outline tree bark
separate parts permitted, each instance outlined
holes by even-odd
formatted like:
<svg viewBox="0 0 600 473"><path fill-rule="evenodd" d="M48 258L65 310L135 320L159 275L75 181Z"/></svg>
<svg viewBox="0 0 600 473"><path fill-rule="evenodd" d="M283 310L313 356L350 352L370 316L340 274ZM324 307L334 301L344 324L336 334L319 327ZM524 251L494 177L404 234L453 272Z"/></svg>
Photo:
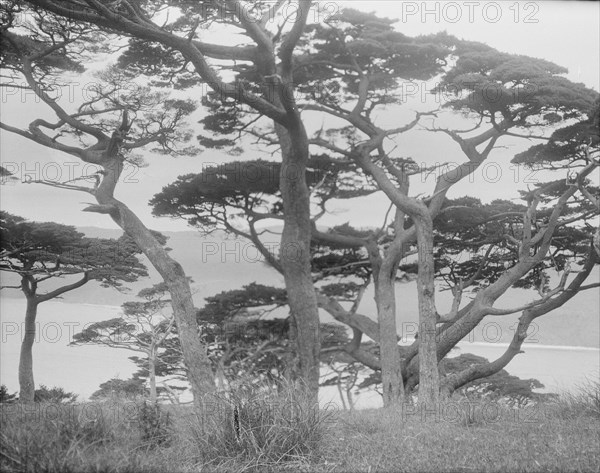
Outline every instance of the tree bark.
<svg viewBox="0 0 600 473"><path fill-rule="evenodd" d="M262 76L274 85L273 103L279 110L282 105L286 118L272 117L280 143L282 154L282 165L280 173L280 188L284 211L284 226L281 242L281 258L289 305L296 322L297 338L297 355L300 373L308 391L312 403L318 406L318 395L320 372L320 361L319 310L311 270L311 244L312 225L310 209L310 193L306 180L306 167L310 157L308 136L294 97L294 69L293 52L304 30L312 3L310 0L299 0L297 13L291 29L283 38L278 53L280 62L275 66L275 57L270 55L262 70L268 74ZM245 19L239 18L260 47L259 54L273 51L273 40L264 28L258 37L251 33L254 29ZM270 76L276 68L278 75Z"/></svg>
<svg viewBox="0 0 600 473"><path fill-rule="evenodd" d="M320 371L320 358L319 316L317 300L312 279L310 259L311 255L310 247L312 224L310 217L310 193L305 179L306 167L309 155L307 137L302 123L298 120L296 127L296 136L292 136L288 130L278 125L276 127L282 150L282 164L280 178L280 186L284 208L284 226L281 239L280 257L291 314L295 321L296 331L296 348L299 374L306 386L314 403L318 402L318 394Z"/></svg>
<svg viewBox="0 0 600 473"><path fill-rule="evenodd" d="M433 240L433 223L429 214L425 213L415 219L419 249L418 254L418 273L417 284L419 315L419 380L418 401L420 405L433 409L438 405L440 388L439 379L436 332L436 324L437 314L435 303Z"/></svg>
<svg viewBox="0 0 600 473"><path fill-rule="evenodd" d="M19 397L19 401L23 403L34 403L35 389L33 370L33 346L36 335L36 321L38 304L36 300L35 296L26 296L27 303L24 328L24 334L21 346L19 365L19 382L20 388Z"/></svg>
<svg viewBox="0 0 600 473"><path fill-rule="evenodd" d="M398 259L390 255L393 250L390 246L386 255L382 258L377 241L369 240L366 245L373 273L374 287L374 295L377 311L377 339L367 333L375 341L379 343L380 354L379 355L382 384L383 402L385 407L390 407L403 401L404 395L404 385L402 377L401 361L399 351L396 318L395 289L395 277L398 263Z"/></svg>
<svg viewBox="0 0 600 473"><path fill-rule="evenodd" d="M394 287L394 281L391 274L383 274L381 270L379 276L375 278L375 297L378 315L381 370L383 401L385 407L390 407L402 403L404 396L404 392L400 356L398 346L398 339L396 323L396 309Z"/></svg>

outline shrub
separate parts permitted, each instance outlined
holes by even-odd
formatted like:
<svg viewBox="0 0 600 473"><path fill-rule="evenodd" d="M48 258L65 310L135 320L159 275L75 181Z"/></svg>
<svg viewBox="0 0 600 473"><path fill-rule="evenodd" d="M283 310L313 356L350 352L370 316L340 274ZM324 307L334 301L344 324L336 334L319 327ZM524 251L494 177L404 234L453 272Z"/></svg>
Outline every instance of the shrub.
<svg viewBox="0 0 600 473"><path fill-rule="evenodd" d="M75 403L78 396L74 393L65 391L64 388L55 386L56 387L49 388L44 385L40 385L40 387L35 390L34 398L35 402L42 403Z"/></svg>
<svg viewBox="0 0 600 473"><path fill-rule="evenodd" d="M190 440L196 447L199 455L204 462L221 462L234 458L250 463L255 462L263 467L284 462L308 461L317 457L319 447L331 416L314 405L304 389L288 385L275 387L267 386L258 387L245 385L233 388L227 395L216 395L205 399L202 414L193 416L193 422L188 423Z"/></svg>
<svg viewBox="0 0 600 473"><path fill-rule="evenodd" d="M142 441L146 446L151 447L168 444L171 438L171 422L169 412L163 412L158 404L144 401L140 406L138 418Z"/></svg>
<svg viewBox="0 0 600 473"><path fill-rule="evenodd" d="M0 434L0 472L55 472L59 473L82 472L104 472L165 471L168 463L161 463L164 449L156 449L149 455L147 451L139 451L140 440L144 437L140 422L141 413L138 405L131 403L93 403L77 404L51 403L17 404L0 406L2 426Z"/></svg>
<svg viewBox="0 0 600 473"><path fill-rule="evenodd" d="M11 394L8 392L8 388L4 385L0 385L0 404L2 403L6 403L6 404L15 402L17 398L17 397L16 393Z"/></svg>
<svg viewBox="0 0 600 473"><path fill-rule="evenodd" d="M81 470L82 452L109 443L113 440L115 430L101 409L96 409L94 417L84 413L80 406L57 403L39 403L34 405L26 406L15 404L2 411L3 428L0 437L0 449L3 453L0 462L0 470L9 472L14 471L35 472L39 471L54 472L65 472Z"/></svg>

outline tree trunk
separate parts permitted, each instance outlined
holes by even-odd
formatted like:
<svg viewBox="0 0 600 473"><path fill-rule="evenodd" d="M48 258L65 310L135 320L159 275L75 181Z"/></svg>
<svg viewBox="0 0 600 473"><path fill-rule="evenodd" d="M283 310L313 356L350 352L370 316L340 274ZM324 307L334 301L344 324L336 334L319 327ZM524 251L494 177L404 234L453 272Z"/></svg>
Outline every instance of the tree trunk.
<svg viewBox="0 0 600 473"><path fill-rule="evenodd" d="M402 402L404 397L404 393L400 359L396 321L396 312L394 286L394 278L389 274L383 274L383 269L375 280L375 297L378 315L381 370L383 401L385 407L389 407Z"/></svg>
<svg viewBox="0 0 600 473"><path fill-rule="evenodd" d="M389 407L402 402L404 398L404 392L401 361L398 346L398 340L396 318L395 289L395 278L400 257L393 256L394 250L391 244L383 259L382 257L377 242L373 240L369 240L366 245L369 258L371 264L374 284L374 297L377 309L378 328L377 332L379 345L381 350L379 355L382 383L382 394L384 406Z"/></svg>
<svg viewBox="0 0 600 473"><path fill-rule="evenodd" d="M27 296L27 303L24 330L24 334L21 346L19 365L19 382L20 388L19 401L23 403L34 403L35 389L33 371L33 357L32 350L36 335L36 320L38 304L34 296Z"/></svg>
<svg viewBox="0 0 600 473"><path fill-rule="evenodd" d="M133 239L159 273L167 285L171 296L171 302L176 323L185 366L196 405L200 406L202 395L215 391L215 387L212 370L205 346L201 343L194 305L188 279L181 265L170 257L168 253L151 232L141 221L126 205L114 198L113 194L115 186L122 171L122 161L115 160L104 165L105 175L95 194L96 199L100 205L89 207L85 210L109 214L128 236Z"/></svg>
<svg viewBox="0 0 600 473"><path fill-rule="evenodd" d="M148 358L149 381L150 395L150 400L154 405L157 401L156 373L156 348L151 348Z"/></svg>
<svg viewBox="0 0 600 473"><path fill-rule="evenodd" d="M296 341L296 350L299 373L309 392L314 403L318 403L318 394L320 371L320 360L319 315L316 295L311 272L311 257L310 246L312 227L310 216L310 195L305 176L309 154L306 133L302 124L298 121L296 136L292 137L288 130L276 124L276 128L282 151L282 164L280 178L280 186L284 208L284 225L281 241L280 255L291 314L294 319L297 333Z"/></svg>
<svg viewBox="0 0 600 473"><path fill-rule="evenodd" d="M353 411L355 406L355 402L353 396L352 391L351 391L354 386L354 384L349 384L346 390L346 394L348 402L349 410Z"/></svg>
<svg viewBox="0 0 600 473"><path fill-rule="evenodd" d="M337 382L336 384L338 392L342 405L343 410L347 410L347 407L343 392L342 385L342 377L341 373L337 373Z"/></svg>
<svg viewBox="0 0 600 473"><path fill-rule="evenodd" d="M432 409L436 408L439 402L440 385L439 378L436 333L436 324L437 314L435 303L433 242L433 222L427 213L415 219L415 224L417 232L418 254L418 277L417 282L419 317L419 378L418 401L420 405Z"/></svg>

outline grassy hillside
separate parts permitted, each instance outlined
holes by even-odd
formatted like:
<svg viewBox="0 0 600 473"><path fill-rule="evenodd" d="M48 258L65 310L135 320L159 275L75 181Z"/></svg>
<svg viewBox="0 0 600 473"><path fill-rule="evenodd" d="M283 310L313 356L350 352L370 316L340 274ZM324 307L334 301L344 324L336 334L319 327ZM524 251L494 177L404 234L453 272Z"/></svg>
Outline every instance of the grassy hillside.
<svg viewBox="0 0 600 473"><path fill-rule="evenodd" d="M163 406L155 408L141 402L116 398L77 406L49 404L21 408L18 404L0 405L0 415L6 422L0 440L0 470L8 472L26 471L65 472L271 472L470 472L598 472L600 465L598 432L600 423L597 385L590 385L586 391L523 408L511 409L490 400L453 398L434 409L405 404L395 409L366 410L352 412L328 409L320 410L309 404L297 389L256 395L249 399L234 397L230 400L219 396L204 400L204 407L194 413L189 406Z"/></svg>

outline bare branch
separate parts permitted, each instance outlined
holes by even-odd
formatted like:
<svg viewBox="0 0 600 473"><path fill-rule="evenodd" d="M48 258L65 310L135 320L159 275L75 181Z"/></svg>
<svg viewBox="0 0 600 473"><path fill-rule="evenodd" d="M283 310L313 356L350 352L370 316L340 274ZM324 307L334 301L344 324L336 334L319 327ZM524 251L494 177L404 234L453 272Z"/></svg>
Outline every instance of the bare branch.
<svg viewBox="0 0 600 473"><path fill-rule="evenodd" d="M567 279L571 271L570 265L568 263L564 270L558 285L553 289L543 294L542 298L516 308L503 309L495 308L488 308L486 311L487 314L497 316L508 315L517 312L521 312L540 305L546 302L564 290Z"/></svg>

